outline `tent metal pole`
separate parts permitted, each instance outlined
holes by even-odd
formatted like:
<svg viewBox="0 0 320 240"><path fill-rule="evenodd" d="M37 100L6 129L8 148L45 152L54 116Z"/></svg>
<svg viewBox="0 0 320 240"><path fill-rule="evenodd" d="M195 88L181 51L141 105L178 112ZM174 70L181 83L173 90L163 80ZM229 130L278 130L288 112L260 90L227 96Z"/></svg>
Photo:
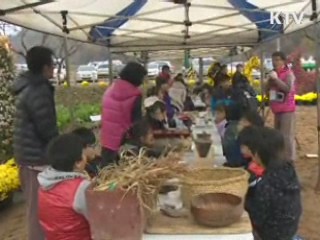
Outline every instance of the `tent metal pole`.
<svg viewBox="0 0 320 240"><path fill-rule="evenodd" d="M265 92L264 81L265 75L264 62L265 56L264 49L263 46L260 52L260 71L261 75L260 80L261 100L261 110L263 119L265 119Z"/></svg>
<svg viewBox="0 0 320 240"><path fill-rule="evenodd" d="M315 37L314 36L315 42L315 50L316 70L316 78L317 98L317 127L318 147L318 178L316 186L316 192L320 192L320 77L320 72L319 68L320 62L320 43L318 37L319 39L319 31L317 25L318 17L316 0L312 0L312 9L313 15L312 13L311 20L313 21L313 25Z"/></svg>
<svg viewBox="0 0 320 240"><path fill-rule="evenodd" d="M70 66L69 61L68 44L68 38L69 30L67 26L67 19L68 11L61 11L62 21L62 30L64 34L64 48L65 56L66 70L66 74L67 86L69 87L71 86L70 75Z"/></svg>
<svg viewBox="0 0 320 240"><path fill-rule="evenodd" d="M203 76L204 74L203 69L204 71L203 66L203 59L201 56L199 59L199 79L200 83L203 83Z"/></svg>
<svg viewBox="0 0 320 240"><path fill-rule="evenodd" d="M277 51L280 51L281 49L281 39L282 38L278 37L276 42L277 44Z"/></svg>
<svg viewBox="0 0 320 240"><path fill-rule="evenodd" d="M71 86L70 73L70 66L68 50L68 37L66 32L64 35L64 48L65 56L66 72L66 76L67 86L69 87Z"/></svg>
<svg viewBox="0 0 320 240"><path fill-rule="evenodd" d="M108 66L109 74L108 72L109 78L110 85L113 81L113 67L112 56L112 52L111 52L109 47L107 47L108 61Z"/></svg>

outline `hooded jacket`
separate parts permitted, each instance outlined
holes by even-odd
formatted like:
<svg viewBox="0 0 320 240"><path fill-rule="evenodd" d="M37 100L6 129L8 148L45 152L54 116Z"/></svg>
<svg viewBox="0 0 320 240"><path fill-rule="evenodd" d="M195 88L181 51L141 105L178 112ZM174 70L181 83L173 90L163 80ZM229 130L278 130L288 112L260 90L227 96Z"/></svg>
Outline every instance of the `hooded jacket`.
<svg viewBox="0 0 320 240"><path fill-rule="evenodd" d="M262 240L292 240L297 231L302 209L300 191L300 186L296 172L292 164L288 162L284 162L276 166L268 167L263 177L256 185L250 195L247 195L246 202L246 209L250 216L254 229Z"/></svg>
<svg viewBox="0 0 320 240"><path fill-rule="evenodd" d="M86 179L86 174L74 172L61 172L49 167L38 175L38 180L40 184L38 206L39 204L39 217L40 223L45 232L46 240L91 240L90 228L87 219L87 214L85 192L91 182Z"/></svg>
<svg viewBox="0 0 320 240"><path fill-rule="evenodd" d="M40 75L36 75L29 72L25 72L19 76L13 84L11 89L16 98L16 111L15 116L13 140L14 156L20 165L42 166L47 164L44 156L46 148L51 139L58 135L58 131L54 97L54 88L47 79Z"/></svg>

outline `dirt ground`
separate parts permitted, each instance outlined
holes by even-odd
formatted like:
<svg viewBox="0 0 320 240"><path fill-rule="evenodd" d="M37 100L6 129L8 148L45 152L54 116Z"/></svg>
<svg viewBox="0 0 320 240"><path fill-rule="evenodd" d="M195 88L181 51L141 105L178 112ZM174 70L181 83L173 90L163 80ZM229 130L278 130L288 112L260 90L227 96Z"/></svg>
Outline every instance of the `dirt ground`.
<svg viewBox="0 0 320 240"><path fill-rule="evenodd" d="M296 164L297 170L301 180L304 212L301 221L299 233L305 240L320 240L320 194L316 194L314 190L318 174L318 170L317 159L309 159L304 156L307 154L317 154L317 139L316 116L317 111L315 107L300 107L297 116L297 139L300 146L299 151L299 158ZM25 223L24 204L21 198L21 194L17 194L14 204L6 210L0 212L0 240L25 240ZM269 122L272 121L271 116L269 116Z"/></svg>

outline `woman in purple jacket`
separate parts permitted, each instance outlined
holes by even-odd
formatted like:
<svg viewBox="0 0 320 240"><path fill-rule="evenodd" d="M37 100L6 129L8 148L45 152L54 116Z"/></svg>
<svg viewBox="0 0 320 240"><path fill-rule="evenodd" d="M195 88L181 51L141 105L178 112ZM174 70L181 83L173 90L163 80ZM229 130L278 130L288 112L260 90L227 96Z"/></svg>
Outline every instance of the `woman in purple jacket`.
<svg viewBox="0 0 320 240"><path fill-rule="evenodd" d="M172 104L171 97L170 97L168 92L169 88L169 84L167 83L166 79L159 77L157 77L156 82L156 88L157 96L165 103L167 116L167 122L168 120L169 127L175 127L175 122L174 118L175 110Z"/></svg>

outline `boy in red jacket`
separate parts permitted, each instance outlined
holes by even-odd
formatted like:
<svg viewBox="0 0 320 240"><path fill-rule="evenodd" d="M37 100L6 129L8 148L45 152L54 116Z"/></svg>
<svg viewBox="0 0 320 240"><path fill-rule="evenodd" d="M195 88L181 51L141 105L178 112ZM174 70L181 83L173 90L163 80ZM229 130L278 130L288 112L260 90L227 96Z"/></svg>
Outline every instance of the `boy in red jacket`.
<svg viewBox="0 0 320 240"><path fill-rule="evenodd" d="M91 240L90 228L87 219L87 214L85 192L90 183L86 176L83 172L86 165L86 159L83 153L83 145L81 139L74 134L65 134L59 136L49 144L48 153L48 159L51 166L37 176L40 185L39 196L39 217L40 223L45 233L46 240Z"/></svg>

